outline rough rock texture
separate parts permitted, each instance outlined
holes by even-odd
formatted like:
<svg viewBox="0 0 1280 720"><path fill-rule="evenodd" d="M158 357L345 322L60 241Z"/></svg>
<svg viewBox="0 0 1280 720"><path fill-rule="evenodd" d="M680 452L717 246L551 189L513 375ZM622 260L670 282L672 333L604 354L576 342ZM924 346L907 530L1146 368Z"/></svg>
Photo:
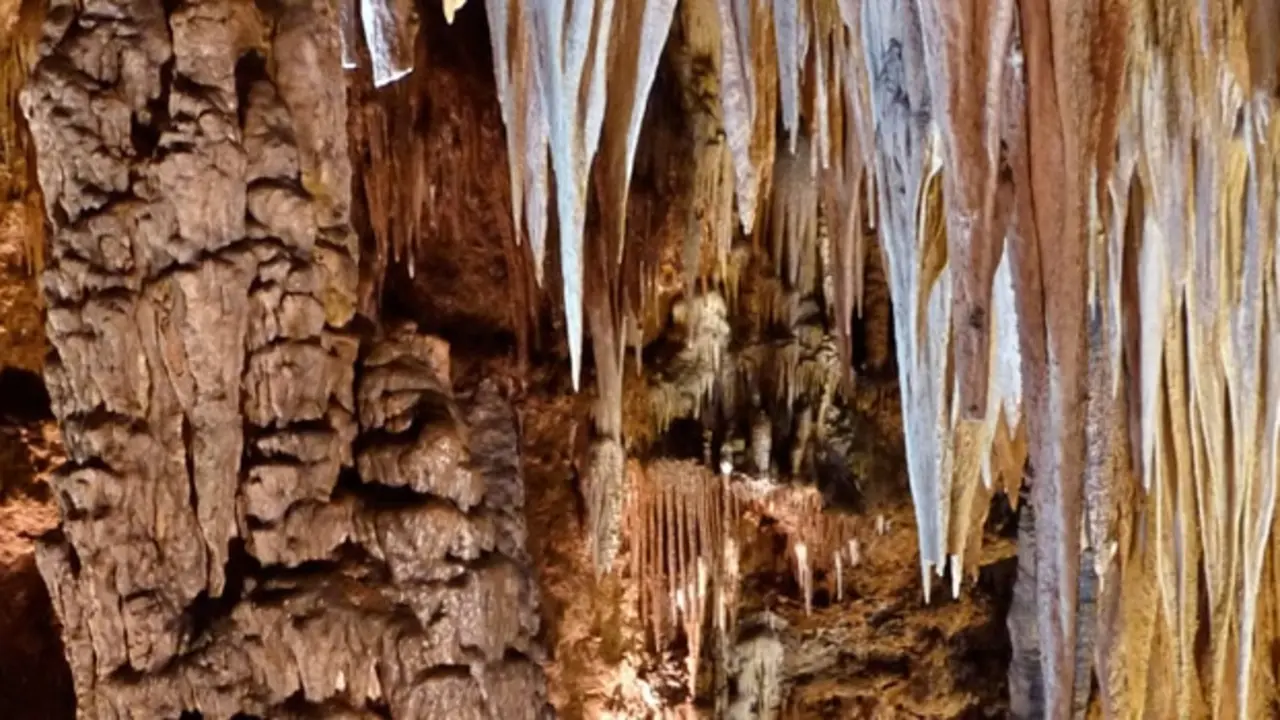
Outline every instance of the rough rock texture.
<svg viewBox="0 0 1280 720"><path fill-rule="evenodd" d="M325 2L300 2L261 8L238 2L169 6L148 0L90 4L52 3L37 66L23 95L53 233L44 285L53 355L46 369L53 406L66 438L68 462L53 480L63 525L36 553L63 629L81 717L175 717L190 709L217 718L246 713L282 718L316 711L333 717L540 716L543 676L534 661L535 602L521 557L515 431L511 412L493 390L480 389L464 416L478 425L485 461L471 464L464 422L451 407L446 345L402 327L368 350L357 392L358 339L347 329L355 311L358 246L349 221L351 173L347 149L346 111L335 9Z"/></svg>
<svg viewBox="0 0 1280 720"><path fill-rule="evenodd" d="M157 673L119 669L80 695L82 715L97 717L176 717L184 710L199 709L205 717L228 717L241 712L266 717L300 717L317 711L327 717L544 717L545 689L534 638L538 628L536 601L523 549L524 527L514 412L492 384L481 385L458 409L451 398L447 344L404 327L371 348L364 362L357 395L362 434L356 461L361 477L345 481L328 498L304 500L284 508L272 526L259 519L233 561L225 597L199 603L189 611L188 644ZM92 616L65 590L55 601L66 624L74 668L83 673L75 650L93 639ZM56 589L75 582L67 565L63 576L51 578Z"/></svg>

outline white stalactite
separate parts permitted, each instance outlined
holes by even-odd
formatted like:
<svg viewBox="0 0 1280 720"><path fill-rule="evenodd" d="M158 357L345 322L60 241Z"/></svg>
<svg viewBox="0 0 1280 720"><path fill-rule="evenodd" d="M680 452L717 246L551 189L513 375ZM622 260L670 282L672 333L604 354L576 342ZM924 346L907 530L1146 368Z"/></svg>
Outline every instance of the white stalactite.
<svg viewBox="0 0 1280 720"><path fill-rule="evenodd" d="M361 19L372 65L373 83L375 88L385 87L413 72L416 22L413 22L414 12L413 5L402 0L361 0Z"/></svg>
<svg viewBox="0 0 1280 720"><path fill-rule="evenodd" d="M546 0L530 6L539 60L537 66L548 116L551 163L555 173L563 294L573 387L577 390L580 382L583 326L583 308L584 240L588 176L597 149L604 116L608 49L612 24L613 0L602 0L598 3L576 0L566 9L566 0Z"/></svg>

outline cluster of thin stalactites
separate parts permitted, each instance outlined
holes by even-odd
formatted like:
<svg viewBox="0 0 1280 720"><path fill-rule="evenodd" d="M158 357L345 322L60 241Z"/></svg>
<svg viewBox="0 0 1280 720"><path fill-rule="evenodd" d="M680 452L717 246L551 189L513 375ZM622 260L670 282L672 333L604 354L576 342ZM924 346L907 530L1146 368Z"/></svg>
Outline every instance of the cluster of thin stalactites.
<svg viewBox="0 0 1280 720"><path fill-rule="evenodd" d="M694 462L661 460L646 465L631 459L626 470L625 529L630 544L628 552L631 577L637 582L640 614L650 638L660 649L678 632L688 640L689 682L694 684L704 644L704 629L714 632L719 653L727 652L733 640L740 580L739 551L746 540L744 516L767 516L775 520L787 541L788 553L807 611L811 608L816 575L827 578L832 598L843 599L846 575L860 563L861 547L856 520L851 517L823 512L821 496L814 487L758 486L740 476L721 476Z"/></svg>

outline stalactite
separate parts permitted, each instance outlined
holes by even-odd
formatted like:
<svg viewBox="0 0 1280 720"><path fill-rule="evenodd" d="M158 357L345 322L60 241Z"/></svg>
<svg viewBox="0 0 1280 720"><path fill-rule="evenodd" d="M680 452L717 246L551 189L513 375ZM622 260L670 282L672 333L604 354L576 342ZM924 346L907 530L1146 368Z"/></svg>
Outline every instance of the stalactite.
<svg viewBox="0 0 1280 720"><path fill-rule="evenodd" d="M621 261L626 235L626 205L641 127L649 95L657 72L658 62L675 16L676 0L641 0L620 3L614 13L610 47L609 81L604 129L601 141L601 159L597 189L600 195L606 247Z"/></svg>
<svg viewBox="0 0 1280 720"><path fill-rule="evenodd" d="M672 629L681 628L690 642L690 683L696 674L708 601L714 599L716 610L712 619L717 629L724 630L727 565L720 554L732 529L721 526L723 514L715 512L725 485L699 465L664 460L644 468L632 460L634 489L627 513L629 526L634 529L631 542L641 590L640 606L648 611L643 614L649 634L659 648L666 642L664 608L668 608Z"/></svg>
<svg viewBox="0 0 1280 720"><path fill-rule="evenodd" d="M771 472L772 440L773 431L772 418L762 407L755 411L751 426L750 444L754 471L758 478L768 479Z"/></svg>
<svg viewBox="0 0 1280 720"><path fill-rule="evenodd" d="M640 589L638 601L648 636L659 649L672 639L668 632L682 632L689 643L689 682L696 680L705 633L709 626L721 647L730 641L735 626L739 582L738 549L742 542L740 522L744 511L775 518L787 540L787 554L796 562L796 579L807 607L812 601L815 577L824 573L830 584L843 567L846 553L852 568L859 563L857 518L824 512L818 489L771 485L766 488L748 481L714 475L709 469L691 462L662 460L643 465L633 459L628 466L631 487L626 513L632 572Z"/></svg>
<svg viewBox="0 0 1280 720"><path fill-rule="evenodd" d="M768 197L775 142L775 118L777 98L778 66L770 57L773 24L772 11L758 0L718 0L721 26L722 72L720 85L725 134L734 162L738 213L744 233L750 234L754 228L761 197Z"/></svg>
<svg viewBox="0 0 1280 720"><path fill-rule="evenodd" d="M360 40L357 4L358 0L339 0L338 8L339 35L341 46L342 67L347 70L356 69L359 65L359 46Z"/></svg>
<svg viewBox="0 0 1280 720"><path fill-rule="evenodd" d="M824 185L824 196L835 246L835 272L837 279L834 296L837 317L836 330L842 341L841 352L846 356L846 373L850 370L850 328L853 310L862 311L865 244L863 233L863 196L871 197L874 180L872 152L874 147L869 98L870 84L864 59L861 3L839 1L837 5L841 22L831 28L828 34L833 71L831 76L838 91L830 93L830 102L837 111L832 112L832 160ZM822 34L817 45L819 56L825 51Z"/></svg>
<svg viewBox="0 0 1280 720"><path fill-rule="evenodd" d="M919 4L935 123L940 130L944 158L948 253L951 262L953 314L956 318L955 361L960 407L965 419L979 419L986 408L992 285L1002 234L993 224L1003 92L1002 77L1013 18L1013 0L963 5L927 0Z"/></svg>
<svg viewBox="0 0 1280 720"><path fill-rule="evenodd" d="M1262 643L1275 628L1276 479L1279 411L1280 257L1276 247L1276 53L1267 33L1280 19L1271 2L1193 4L1103 0L1068 6L1046 0L1004 0L964 7L931 1L648 0L624 6L554 3L533 7L488 0L491 39L509 150L515 239L524 224L540 281L546 217L548 144L556 173L572 371L579 375L583 295L593 341L602 403L610 406L602 435L642 446L678 417L699 417L713 395L725 417L743 411L755 389L771 426L788 427L825 410L831 387L849 375L851 318L881 265L891 298L909 470L927 600L931 571L972 572L988 492L1005 491L1015 501L1027 465L1035 498L1034 591L1020 584L1017 603L1032 603L1046 716L1061 717L1080 707L1092 664L1106 711L1256 716L1271 698L1258 690L1277 658ZM649 514L637 572L647 578L642 603L656 639L680 628L699 593L712 593L720 631L733 611L728 576L732 491L705 506L652 488L634 495ZM625 231L632 164L662 45L679 10L678 43L668 49L689 123L693 180L684 232ZM377 240L399 256L418 233L426 159L419 153L395 160L399 120L376 117L366 143L395 168L368 192ZM708 335L679 353L670 376L636 389L621 386L621 348L642 346L666 318L660 294L681 292L684 329ZM811 564L837 563L837 586L859 552L843 535L837 548L799 533ZM598 139L602 233L584 227L587 178ZM734 202L744 235L768 242L773 268L758 267L731 223ZM1079 616L1082 561L1097 578L1096 617ZM878 368L889 341L868 336L868 365ZM1156 650L1170 658L1137 668L1135 657ZM749 314L743 347L731 318ZM1093 650L1081 624L1097 622ZM715 313L699 315L713 294Z"/></svg>
<svg viewBox="0 0 1280 720"><path fill-rule="evenodd" d="M946 451L945 368L946 345L949 322L949 276L937 255L940 232L926 228L939 226L938 210L928 211L930 177L936 177L940 169L934 158L926 112L929 102L918 14L910 2L865 4L862 14L865 59L873 84L870 103L876 128L875 164L879 194L880 236L893 303L907 456L920 540L921 566L926 600L930 592L929 570L944 568L950 457Z"/></svg>
<svg viewBox="0 0 1280 720"><path fill-rule="evenodd" d="M844 570L842 554L839 550L833 554L833 562L836 568L837 579L836 602L843 602L844 596Z"/></svg>
<svg viewBox="0 0 1280 720"><path fill-rule="evenodd" d="M533 268L537 283L541 286L544 275L545 237L547 222L547 196L549 187L547 146L549 129L543 98L542 78L537 71L537 61L532 26L522 3L514 3L515 16L511 14L513 0L485 0L492 49L497 93L506 132L509 163L512 223L515 240L520 242L522 228L527 232L533 255Z"/></svg>
<svg viewBox="0 0 1280 720"><path fill-rule="evenodd" d="M451 25L457 12L466 4L466 0L442 0L442 11L447 23Z"/></svg>
<svg viewBox="0 0 1280 720"><path fill-rule="evenodd" d="M1007 250L1002 256L993 278L991 348L993 360L990 364L989 397L985 421L992 450L982 456L983 485L990 491L1003 491L1009 496L1012 504L1016 506L1026 452L1023 420L1022 391L1016 299L1013 290L1010 258Z"/></svg>
<svg viewBox="0 0 1280 720"><path fill-rule="evenodd" d="M1054 718L1067 714L1074 673L1076 580L1080 559L1079 536L1084 458L1084 385L1086 348L1085 315L1088 273L1086 265L1092 203L1090 198L1100 143L1109 152L1115 138L1100 139L1100 122L1118 89L1115 83L1096 84L1085 68L1102 67L1106 78L1112 77L1105 64L1123 61L1121 57L1109 55L1108 32L1123 32L1127 16L1114 6L1091 2L1068 22L1064 9L1044 2L1022 2L1021 17L1026 64L1028 147L1032 148L1030 182L1037 236L1043 248L1053 247L1053 267L1044 269L1045 337L1053 362L1042 371L1024 364L1024 373L1046 372L1048 403L1040 408L1048 411L1033 456L1037 473L1038 543L1037 582L1040 589L1040 623L1047 710Z"/></svg>
<svg viewBox="0 0 1280 720"><path fill-rule="evenodd" d="M599 141L605 113L607 63L614 7L614 0L604 0L600 4L574 2L569 13L563 0L530 5L538 56L537 71L548 116L548 144L556 179L557 211L565 314L573 384L577 390L581 368L584 254L583 249L588 177Z"/></svg>
<svg viewBox="0 0 1280 720"><path fill-rule="evenodd" d="M679 48L670 55L680 84L683 110L690 119L693 153L693 191L683 245L682 261L685 287L692 288L699 275L718 276L723 280L730 303L736 300L734 273L729 261L735 226L733 215L733 163L722 128L723 123L719 99L722 55L717 0L689 0L679 3Z"/></svg>
<svg viewBox="0 0 1280 720"><path fill-rule="evenodd" d="M790 289L798 290L803 296L821 289L814 282L821 277L817 270L818 210L818 189L810 170L810 164L804 156L809 146L807 139L799 144L800 152L782 152L775 162L775 176L769 216L771 243L771 255L775 264L775 272Z"/></svg>
<svg viewBox="0 0 1280 720"><path fill-rule="evenodd" d="M1044 703L1044 677L1040 665L1041 644L1035 611L1036 579L1036 518L1034 504L1024 507L1018 518L1018 570L1012 605L1006 620L1012 649L1009 671L1010 703L1011 715L1016 718L1035 718L1046 717Z"/></svg>
<svg viewBox="0 0 1280 720"><path fill-rule="evenodd" d="M360 14L372 68L374 87L379 88L391 84L412 72L414 68L414 48L418 30L418 21L416 5L406 0L360 0Z"/></svg>

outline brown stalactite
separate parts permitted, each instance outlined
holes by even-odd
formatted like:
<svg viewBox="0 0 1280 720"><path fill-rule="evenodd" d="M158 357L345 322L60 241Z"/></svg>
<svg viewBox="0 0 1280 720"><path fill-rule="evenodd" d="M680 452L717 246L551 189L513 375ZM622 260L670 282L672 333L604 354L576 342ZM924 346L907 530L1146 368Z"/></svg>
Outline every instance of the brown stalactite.
<svg viewBox="0 0 1280 720"><path fill-rule="evenodd" d="M1030 188L1043 277L1046 342L1050 362L1043 370L1024 364L1024 373L1046 372L1044 416L1034 457L1037 516L1037 576L1047 712L1050 717L1068 717L1075 663L1072 657L1077 632L1075 587L1079 569L1083 489L1081 483L1085 461L1085 386L1088 340L1086 329L1090 203L1097 147L1111 147L1112 138L1101 139L1096 124L1103 108L1114 106L1119 84L1097 86L1092 71L1105 61L1120 62L1121 58L1107 47L1100 31L1107 23L1124 22L1126 17L1107 3L1093 3L1075 13L1035 0L1022 0L1021 25L1026 66L1027 126ZM1108 68L1101 76L1115 80L1119 74Z"/></svg>
<svg viewBox="0 0 1280 720"><path fill-rule="evenodd" d="M930 0L920 3L935 118L941 132L946 165L947 241L953 279L952 294L956 373L961 411L966 419L981 419L986 408L990 337L992 285L1002 242L993 219L1003 95L1003 76L1014 13L1012 0L981 3L949 3Z"/></svg>

